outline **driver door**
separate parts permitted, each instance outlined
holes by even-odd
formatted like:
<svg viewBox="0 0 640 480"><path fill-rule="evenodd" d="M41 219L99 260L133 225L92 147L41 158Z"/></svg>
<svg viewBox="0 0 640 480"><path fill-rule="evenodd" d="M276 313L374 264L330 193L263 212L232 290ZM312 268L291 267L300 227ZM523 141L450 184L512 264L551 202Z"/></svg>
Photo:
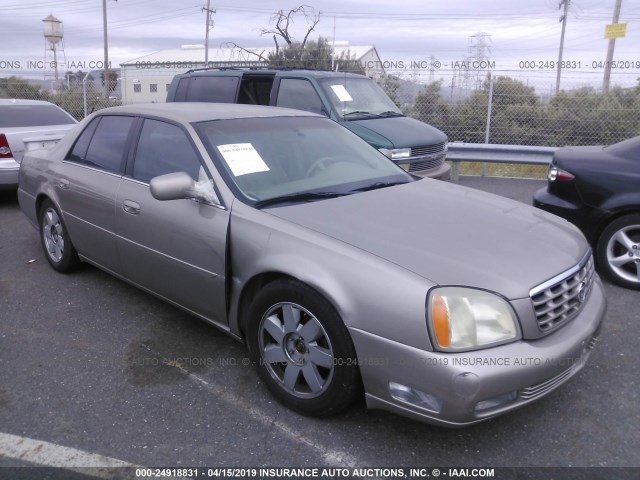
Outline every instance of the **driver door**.
<svg viewBox="0 0 640 480"><path fill-rule="evenodd" d="M229 212L222 207L189 199L162 201L154 199L150 193L149 182L155 176L176 172L186 172L196 181L210 181L202 165L200 157L187 132L178 125L153 119L144 119L136 148L116 197L116 229L118 233L118 247L125 277L140 286L214 323L226 324L225 283L225 254Z"/></svg>

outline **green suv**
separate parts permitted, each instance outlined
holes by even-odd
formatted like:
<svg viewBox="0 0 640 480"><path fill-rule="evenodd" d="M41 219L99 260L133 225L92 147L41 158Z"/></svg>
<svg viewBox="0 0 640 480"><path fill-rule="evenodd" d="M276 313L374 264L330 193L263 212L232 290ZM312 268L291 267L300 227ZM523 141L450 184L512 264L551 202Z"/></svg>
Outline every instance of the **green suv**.
<svg viewBox="0 0 640 480"><path fill-rule="evenodd" d="M325 115L352 131L412 174L445 179L449 177L450 166L444 162L447 151L447 136L438 129L404 115L373 79L362 75L340 72L305 70L195 69L175 76L169 88L166 102L206 102L252 104L286 107Z"/></svg>

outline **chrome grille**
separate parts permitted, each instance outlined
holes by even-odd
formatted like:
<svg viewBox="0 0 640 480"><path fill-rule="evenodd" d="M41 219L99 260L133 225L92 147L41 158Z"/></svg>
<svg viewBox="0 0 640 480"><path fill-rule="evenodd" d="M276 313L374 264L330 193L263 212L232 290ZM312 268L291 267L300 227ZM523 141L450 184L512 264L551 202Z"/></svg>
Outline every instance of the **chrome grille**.
<svg viewBox="0 0 640 480"><path fill-rule="evenodd" d="M412 146L410 156L412 157L416 157L430 155L435 155L447 152L446 151L446 142L440 142L442 143L413 147Z"/></svg>
<svg viewBox="0 0 640 480"><path fill-rule="evenodd" d="M533 289L529 294L532 302L539 328L542 332L548 332L574 318L577 314L588 297L595 277L593 259L590 251L587 256L575 267Z"/></svg>
<svg viewBox="0 0 640 480"><path fill-rule="evenodd" d="M409 163L409 172L417 172L431 169L436 168L443 164L444 160L444 156L432 159Z"/></svg>
<svg viewBox="0 0 640 480"><path fill-rule="evenodd" d="M440 142L442 143L412 147L410 151L410 157L406 160L398 163L410 172L414 173L434 169L440 166L444 163L445 157L447 150L447 142Z"/></svg>

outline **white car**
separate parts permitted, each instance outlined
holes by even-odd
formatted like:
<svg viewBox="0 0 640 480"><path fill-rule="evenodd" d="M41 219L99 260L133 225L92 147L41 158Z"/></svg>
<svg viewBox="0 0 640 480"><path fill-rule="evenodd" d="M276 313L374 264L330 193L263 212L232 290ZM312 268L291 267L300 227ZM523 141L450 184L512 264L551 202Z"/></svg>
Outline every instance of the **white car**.
<svg viewBox="0 0 640 480"><path fill-rule="evenodd" d="M15 99L0 99L0 189L17 189L19 165L25 151L25 140L37 140L36 147L41 148L48 148L57 142L70 129L78 122L72 116L58 106L46 101Z"/></svg>

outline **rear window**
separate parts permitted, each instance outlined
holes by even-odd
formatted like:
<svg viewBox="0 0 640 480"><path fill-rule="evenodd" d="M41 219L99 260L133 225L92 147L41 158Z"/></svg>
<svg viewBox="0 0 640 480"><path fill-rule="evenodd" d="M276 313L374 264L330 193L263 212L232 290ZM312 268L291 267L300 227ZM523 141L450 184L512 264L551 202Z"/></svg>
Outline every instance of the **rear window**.
<svg viewBox="0 0 640 480"><path fill-rule="evenodd" d="M227 103L235 103L236 93L238 89L239 77L229 76L196 76L181 80L178 86L174 101L179 102L204 102Z"/></svg>
<svg viewBox="0 0 640 480"><path fill-rule="evenodd" d="M74 119L60 108L54 105L2 105L0 108L0 128L23 127L46 126L71 124L76 123Z"/></svg>

